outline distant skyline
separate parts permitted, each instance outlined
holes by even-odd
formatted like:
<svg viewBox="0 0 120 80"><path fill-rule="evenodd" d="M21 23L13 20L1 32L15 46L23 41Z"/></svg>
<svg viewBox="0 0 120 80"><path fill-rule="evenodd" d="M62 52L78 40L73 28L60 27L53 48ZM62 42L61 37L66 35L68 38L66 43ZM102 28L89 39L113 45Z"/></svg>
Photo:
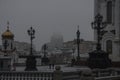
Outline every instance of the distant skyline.
<svg viewBox="0 0 120 80"><path fill-rule="evenodd" d="M94 11L94 0L0 0L0 35L6 30L7 26L7 21L11 22L10 23L10 30L14 33L15 37L14 39L15 41L26 42L30 42L30 39L27 33L27 30L32 26L36 31L35 35L36 37L33 41L35 45L37 50L40 50L42 45L47 42L51 42L50 41L51 36L55 33L59 33L63 35L64 41L67 41L75 39L76 37L77 26L79 25L80 26L81 38L85 39L86 40L93 40L93 31L91 28L91 22L93 21ZM1 43L1 36L0 38L0 45Z"/></svg>

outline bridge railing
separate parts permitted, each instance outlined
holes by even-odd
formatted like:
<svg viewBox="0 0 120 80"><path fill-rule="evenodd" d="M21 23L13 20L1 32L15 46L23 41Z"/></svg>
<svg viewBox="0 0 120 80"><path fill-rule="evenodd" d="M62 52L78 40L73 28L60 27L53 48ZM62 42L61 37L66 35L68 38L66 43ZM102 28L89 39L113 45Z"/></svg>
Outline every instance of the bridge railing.
<svg viewBox="0 0 120 80"><path fill-rule="evenodd" d="M108 76L100 77L96 77L95 80L120 80L120 75L115 75L117 76Z"/></svg>
<svg viewBox="0 0 120 80"><path fill-rule="evenodd" d="M0 80L53 80L53 73L51 72L43 72L33 71L29 71L25 72L27 71L21 72L11 71L7 72L9 71L3 71L1 72L0 73Z"/></svg>
<svg viewBox="0 0 120 80"><path fill-rule="evenodd" d="M93 76L96 77L100 77L109 76L113 76L120 75L120 69L113 69L109 68L111 69L96 69L92 70Z"/></svg>
<svg viewBox="0 0 120 80"><path fill-rule="evenodd" d="M0 80L81 80L85 79L90 80L94 80L90 78L94 78L90 75L92 74L83 70L74 71L66 72L61 70L59 66L55 71L51 71L47 72L46 70L46 72L36 71L0 71Z"/></svg>

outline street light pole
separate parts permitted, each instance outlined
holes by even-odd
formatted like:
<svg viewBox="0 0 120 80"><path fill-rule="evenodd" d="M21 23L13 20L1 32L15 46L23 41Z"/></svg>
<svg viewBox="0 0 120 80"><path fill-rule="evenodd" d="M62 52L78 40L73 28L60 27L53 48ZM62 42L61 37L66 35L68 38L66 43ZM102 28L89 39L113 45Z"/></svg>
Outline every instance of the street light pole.
<svg viewBox="0 0 120 80"><path fill-rule="evenodd" d="M36 64L36 58L33 54L32 48L33 50L32 46L34 45L32 45L34 37L35 38L34 34L35 36L35 31L31 26L30 29L27 31L29 36L30 36L31 45L30 50L30 54L27 56L26 65L25 71L37 71Z"/></svg>
<svg viewBox="0 0 120 80"><path fill-rule="evenodd" d="M35 31L31 26L30 29L28 31L28 35L30 36L31 46L30 51L30 55L33 55L32 49L33 51L32 45L33 47L32 43L33 45L33 39L35 38L34 34L35 36Z"/></svg>
<svg viewBox="0 0 120 80"><path fill-rule="evenodd" d="M80 50L79 52L80 46L80 35L79 26L78 24L78 29L76 33L77 37L77 53L78 53L77 58L78 62L80 59Z"/></svg>
<svg viewBox="0 0 120 80"><path fill-rule="evenodd" d="M44 57L46 57L46 53L47 45L45 43L43 47L44 52L42 53L44 53Z"/></svg>
<svg viewBox="0 0 120 80"><path fill-rule="evenodd" d="M104 52L106 51L101 50L101 42L100 42L102 38L102 34L101 34L103 29L107 26L107 23L102 21L103 19L103 17L99 14L98 13L95 17L95 21L91 23L93 30L94 28L97 32L97 43L96 50L93 51L89 53L88 64L89 67L92 68L101 68L99 69L107 68L111 66L111 60L109 58L109 53Z"/></svg>
<svg viewBox="0 0 120 80"><path fill-rule="evenodd" d="M101 50L101 45L100 41L102 37L101 33L101 29L102 31L107 25L107 23L102 21L103 20L103 16L102 16L99 14L98 13L95 17L95 21L91 23L92 28L96 30L97 30L97 45L96 50Z"/></svg>

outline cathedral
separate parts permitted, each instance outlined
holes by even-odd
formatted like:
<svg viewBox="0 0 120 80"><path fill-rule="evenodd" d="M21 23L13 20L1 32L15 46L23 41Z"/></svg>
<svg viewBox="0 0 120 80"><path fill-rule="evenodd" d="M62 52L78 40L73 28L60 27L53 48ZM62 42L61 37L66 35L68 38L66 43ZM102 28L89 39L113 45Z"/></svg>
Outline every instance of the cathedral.
<svg viewBox="0 0 120 80"><path fill-rule="evenodd" d="M8 71L15 70L15 63L17 62L17 58L16 49L14 45L14 34L10 31L9 26L9 21L7 24L7 30L4 32L3 33L1 36L2 38L2 46L0 50L0 72L1 70L4 71Z"/></svg>
<svg viewBox="0 0 120 80"><path fill-rule="evenodd" d="M102 15L103 17L103 21L106 21L107 23L107 25L102 32L102 34L103 32L101 41L102 47L102 49L108 53L109 53L109 57L112 61L113 65L114 65L118 66L118 62L120 67L120 0L94 0L94 15L95 17L98 13ZM94 33L94 39L97 40L97 35L95 30Z"/></svg>

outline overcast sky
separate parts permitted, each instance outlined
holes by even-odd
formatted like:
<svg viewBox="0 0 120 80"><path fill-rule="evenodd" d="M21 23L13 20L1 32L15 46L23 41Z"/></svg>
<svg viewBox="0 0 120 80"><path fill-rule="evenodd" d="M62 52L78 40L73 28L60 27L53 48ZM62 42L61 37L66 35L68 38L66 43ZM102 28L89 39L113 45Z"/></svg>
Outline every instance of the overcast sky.
<svg viewBox="0 0 120 80"><path fill-rule="evenodd" d="M7 22L8 20L10 23L10 30L14 33L15 37L14 40L16 41L25 42L29 42L29 37L27 33L27 31L31 25L36 31L36 37L34 41L34 43L38 51L41 47L41 45L45 43L50 41L50 37L55 33L57 32L62 34L64 38L64 41L74 40L72 39L76 38L77 25L81 26L80 27L81 37L82 38L86 40L93 40L93 31L90 24L93 20L94 6L94 0L0 0L0 34L1 34L6 30Z"/></svg>

